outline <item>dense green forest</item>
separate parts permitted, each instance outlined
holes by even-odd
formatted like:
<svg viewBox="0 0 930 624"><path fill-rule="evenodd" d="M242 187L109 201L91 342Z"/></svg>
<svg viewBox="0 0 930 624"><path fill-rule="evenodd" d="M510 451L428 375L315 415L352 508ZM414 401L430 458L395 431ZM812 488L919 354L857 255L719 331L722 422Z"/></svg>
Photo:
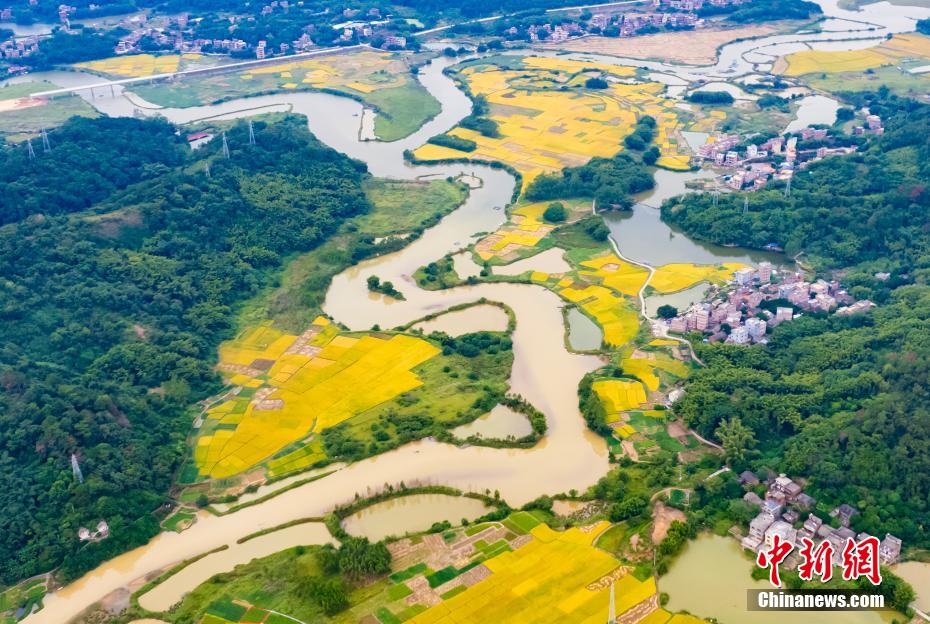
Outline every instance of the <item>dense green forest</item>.
<svg viewBox="0 0 930 624"><path fill-rule="evenodd" d="M927 407L930 366L930 286L926 286L930 257L930 199L926 187L930 166L930 107L883 94L865 95L855 102L882 116L887 130L859 154L827 159L796 176L789 199L777 188L752 194L747 215L742 212L742 195L724 196L715 209L709 197L694 194L665 203L662 215L691 234L718 242L760 246L772 241L784 244L788 253L802 252L820 269L843 269L842 278L856 296L868 296L883 304L869 313L850 317L811 315L778 326L765 347L749 348L697 343L698 354L708 365L691 376L687 394L674 407L699 433L720 439L735 466L769 467L811 479L813 495L830 504L848 502L864 512L854 518L854 528L880 534L889 530L910 545L930 546L926 524L930 503L930 412ZM879 270L892 273L885 281L873 276Z"/></svg>
<svg viewBox="0 0 930 624"><path fill-rule="evenodd" d="M76 118L49 135L49 144L55 148L44 154L39 140L32 143L38 157L31 161L25 143L0 147L0 224L12 223L33 214L54 215L79 211L105 199L114 192L145 179L157 177L181 163L183 156L182 147L173 127L166 122L143 122L129 118L103 118L93 120Z"/></svg>
<svg viewBox="0 0 930 624"><path fill-rule="evenodd" d="M537 201L570 197L583 197L596 199L600 207L611 206L622 209L628 209L633 206L630 195L653 188L654 182L652 174L642 162L625 153L619 153L611 158L594 157L583 166L566 168L558 173L538 175L527 187L525 197L532 201Z"/></svg>
<svg viewBox="0 0 930 624"><path fill-rule="evenodd" d="M218 140L193 154L179 166L143 164L142 182L109 179L97 192L110 195L85 212L30 218L0 227L0 477L9 485L0 494L0 555L3 583L59 566L65 580L149 538L159 530L156 509L163 501L184 453L192 403L222 387L212 368L219 341L231 334L235 306L270 283L284 255L314 247L346 219L370 208L359 184L367 174L363 166L318 143L308 132L302 118L288 117L277 123L255 122L258 145L248 146L247 131L242 124L229 130L230 160L223 159ZM78 151L86 137L104 132L115 120L73 120L51 135L52 154L37 154L39 160ZM39 193L75 186L74 172L59 167L29 179ZM124 122L151 141L165 141L166 163L178 162L162 122ZM102 519L109 523L112 535L102 542L81 546L75 531ZM70 454L78 456L85 481L80 485L71 473ZM21 153L3 152L7 161L21 159ZM204 174L207 159L211 161L211 178Z"/></svg>
<svg viewBox="0 0 930 624"><path fill-rule="evenodd" d="M822 14L822 9L817 3L806 0L757 0L750 3L718 7L707 4L697 12L702 16L709 16L721 14L727 14L727 21L739 23L748 23L788 19L803 20Z"/></svg>
<svg viewBox="0 0 930 624"><path fill-rule="evenodd" d="M857 105L868 105L871 111L882 116L887 131L855 155L826 158L794 176L790 197L785 198L783 185L777 184L750 195L748 212L743 210L743 195L734 193L721 196L716 207L710 194L688 194L666 202L661 209L663 218L695 237L723 244L734 244L760 248L772 242L782 245L789 256L802 252L808 260L822 268L858 266L893 272L921 272L930 267L930 196L926 183L930 176L930 106L894 96L868 94L857 98Z"/></svg>
<svg viewBox="0 0 930 624"><path fill-rule="evenodd" d="M736 466L768 467L810 479L814 496L832 503L848 502L864 512L855 518L855 528L881 535L887 530L904 539L908 545L930 546L926 523L930 507L930 412L927 405L930 394L927 379L930 368L930 287L912 285L895 289L889 302L864 316L820 318L809 316L779 326L765 348L698 344L698 353L708 366L693 373L686 395L675 405L675 411L702 435L720 438Z"/></svg>

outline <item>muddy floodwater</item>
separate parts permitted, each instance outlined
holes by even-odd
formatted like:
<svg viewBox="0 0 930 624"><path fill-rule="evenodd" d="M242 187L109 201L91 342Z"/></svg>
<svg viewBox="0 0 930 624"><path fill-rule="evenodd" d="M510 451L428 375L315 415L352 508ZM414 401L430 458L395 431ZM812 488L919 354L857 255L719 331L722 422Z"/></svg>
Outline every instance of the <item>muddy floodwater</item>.
<svg viewBox="0 0 930 624"><path fill-rule="evenodd" d="M532 427L526 415L518 412L504 405L497 405L489 412L469 423L456 428L451 431L456 437L464 439L474 435L484 438L495 439L521 438L532 433Z"/></svg>
<svg viewBox="0 0 930 624"><path fill-rule="evenodd" d="M299 524L253 538L241 544L233 544L226 550L210 554L184 568L139 597L139 603L143 608L157 612L168 610L182 599L184 595L216 574L230 571L238 565L247 563L253 559L265 557L295 546L334 543L333 539L323 524L319 522Z"/></svg>
<svg viewBox="0 0 930 624"><path fill-rule="evenodd" d="M789 619L784 612L746 611L746 589L771 589L767 581L755 581L750 576L754 562L744 554L738 542L731 537L703 534L690 543L672 564L667 574L658 579L658 591L670 594L667 609L674 612L684 610L703 618L715 618L722 624L846 624L887 624L895 618L893 612L855 611L835 612L791 612Z"/></svg>
<svg viewBox="0 0 930 624"><path fill-rule="evenodd" d="M348 517L343 521L342 526L350 535L364 537L376 542L390 536L400 537L409 532L417 532L429 529L434 523L447 521L456 526L461 524L462 519L472 520L489 512L493 509L480 500L468 497L437 494L414 494L385 501L363 509Z"/></svg>
<svg viewBox="0 0 930 624"><path fill-rule="evenodd" d="M276 496L224 516L203 515L183 533L163 533L144 546L106 562L71 585L46 596L44 609L26 618L27 624L63 624L112 592L144 576L228 544L230 549L204 558L143 597L143 602L162 609L214 573L257 556L302 543L319 543L329 538L311 525L300 525L237 545L238 538L302 518L322 516L337 505L377 493L386 483L414 485L439 484L474 492L497 489L508 503L517 507L543 494L585 490L609 470L605 442L588 430L578 410L577 387L583 375L603 365L597 357L567 351L561 298L539 285L494 283L434 291L419 290L411 276L419 267L465 248L479 232L492 232L503 223L516 180L504 170L472 164L407 165L402 153L451 128L471 111L471 102L442 71L457 60L439 58L419 73L418 80L442 105L441 112L410 137L391 143L359 140L363 123L371 123L358 102L323 93L281 93L183 109L155 108L115 87L80 94L101 112L113 116L160 115L177 124L209 119L229 119L282 110L306 115L309 128L322 142L366 164L373 175L403 179L472 175L482 180L481 186L472 190L464 204L401 251L361 263L334 277L323 309L337 321L354 330L405 325L433 313L484 298L506 304L517 316L510 387L545 414L549 428L546 437L531 449L462 448L426 439L348 466L318 480L279 492ZM838 8L836 0L819 1L828 17L851 20L859 30L784 34L730 44L721 48L718 62L703 68L591 55L566 55L641 67L685 80L725 80L765 69L779 50L835 45L838 40L877 40L889 33L914 30L914 18L930 17L930 9L893 7L882 1L852 12ZM688 190L684 183L710 175L705 172L675 173L659 170L656 189L642 196L631 213L606 217L612 236L627 257L654 265L675 262L757 261L775 256L698 243L660 221L658 208L662 200ZM748 563L723 545L700 538L676 563L659 586L672 595L671 609L686 609L731 623L780 621L749 618L727 605L731 594L743 602ZM428 511L425 518L403 505L377 511L378 525L394 533L421 528L432 512L456 522L469 510L454 507L478 502L457 498L419 508ZM78 72L49 72L24 78L66 85L97 83L101 78ZM373 273L393 282L407 297L403 302L368 292L365 278ZM881 622L874 614L854 614L842 622ZM706 571L719 563L726 579ZM862 30L862 22L870 22L871 31ZM529 261L526 267L541 270Z"/></svg>
<svg viewBox="0 0 930 624"><path fill-rule="evenodd" d="M924 562L911 561L899 564L894 567L893 572L909 583L914 589L916 593L916 600L913 606L927 613L930 613L930 563Z"/></svg>
<svg viewBox="0 0 930 624"><path fill-rule="evenodd" d="M420 329L428 334L434 332L443 332L454 337L481 331L506 331L508 324L508 317L506 312L498 306L483 304L445 313L432 319L420 322L413 326L414 329Z"/></svg>

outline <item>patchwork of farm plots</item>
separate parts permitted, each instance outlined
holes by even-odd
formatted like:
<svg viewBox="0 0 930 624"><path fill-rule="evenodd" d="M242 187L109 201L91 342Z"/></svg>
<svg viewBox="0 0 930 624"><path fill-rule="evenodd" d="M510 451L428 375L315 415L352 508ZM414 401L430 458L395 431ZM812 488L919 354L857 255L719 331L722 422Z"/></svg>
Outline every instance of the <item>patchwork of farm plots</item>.
<svg viewBox="0 0 930 624"><path fill-rule="evenodd" d="M498 261L508 263L535 252L543 249L543 243L555 226L543 220L543 213L552 202L546 201L523 204L513 209L509 220L496 231L475 244L475 252L484 261ZM562 203L567 209L576 214L587 210L587 202L563 201Z"/></svg>
<svg viewBox="0 0 930 624"><path fill-rule="evenodd" d="M708 282L714 284L721 284L733 278L733 273L737 270L747 266L741 263L724 263L720 265L701 265L677 263L657 267L653 276L648 286L663 294L681 291L702 282Z"/></svg>
<svg viewBox="0 0 930 624"><path fill-rule="evenodd" d="M530 529L528 535L514 541L517 547L484 561L483 566L487 571L481 580L449 595L442 601L410 620L416 624L435 624L477 622L561 622L569 618L574 622L602 622L608 609L610 583L615 582L617 600L616 611L622 613L652 598L656 592L654 579L638 580L612 556L592 546L593 539L609 525L605 521L589 527L574 528L558 532L541 523Z"/></svg>
<svg viewBox="0 0 930 624"><path fill-rule="evenodd" d="M372 51L363 51L350 54L338 54L257 67L243 71L224 73L161 84L133 86L133 91L148 102L165 107L188 107L276 91L327 89L362 101L378 110L375 120L375 133L381 140L395 140L411 134L441 109L439 102L428 93L411 74L403 54Z"/></svg>
<svg viewBox="0 0 930 624"><path fill-rule="evenodd" d="M298 621L288 616L257 607L245 601L224 599L211 604L198 624L294 624Z"/></svg>
<svg viewBox="0 0 930 624"><path fill-rule="evenodd" d="M392 574L350 593L351 606L333 617L331 621L394 624L408 621L416 624L538 622L601 622L607 616L611 583L615 589L615 610L621 620L633 622L652 616L658 624L667 622L672 616L659 608L655 579L645 571L636 571L593 543L611 526L605 521L558 531L545 524L546 511L518 511L501 520L404 538L386 544L392 555ZM276 603L267 596L269 586L257 591L249 584L250 593L225 594L207 606L199 624L236 624L247 622L278 624L281 620L265 608ZM672 620L681 624L698 624L700 620Z"/></svg>
<svg viewBox="0 0 930 624"><path fill-rule="evenodd" d="M648 276L647 269L626 262L611 252L604 253L600 250L577 250L566 254L576 269L568 273L531 272L529 276L532 281L548 287L565 299L575 304L601 327L606 343L615 347L626 345L634 339L641 325L636 298ZM736 263L727 263L720 265L671 264L658 267L647 285L662 293L676 292L701 282L722 283L732 278L733 272L746 265Z"/></svg>
<svg viewBox="0 0 930 624"><path fill-rule="evenodd" d="M75 67L107 75L126 78L131 77L142 77L175 72L182 68L186 62L198 62L205 58L201 54L166 55L137 54L113 57L74 64Z"/></svg>
<svg viewBox="0 0 930 624"><path fill-rule="evenodd" d="M675 102L664 97L664 84L637 81L635 68L544 57L524 57L520 67L513 67L515 60L509 59L504 63L511 68L500 67L492 59L465 66L459 73L474 96L483 96L490 105L490 116L498 125L500 136L493 138L463 127L454 128L449 134L474 141L478 146L473 152L462 152L452 148L429 144L416 149L415 156L423 160L469 157L502 162L512 166L524 176L524 184L540 173L548 173L583 164L595 156L610 157L620 150L623 138L632 132L639 117L651 114L658 122L656 143L662 154L658 164L672 168L687 168L689 157L683 140L679 151L680 110L675 108ZM610 81L607 89L584 89L585 80L596 76L605 76Z"/></svg>
<svg viewBox="0 0 930 624"><path fill-rule="evenodd" d="M439 353L439 349L423 339L404 335L341 334L327 319L319 316L304 334L297 336L283 333L266 324L250 330L237 339L221 346L219 367L241 391L208 410L196 443L194 458L200 474L216 478L231 476L267 460L284 449L366 410L419 386L423 382L411 370ZM313 463L318 444L303 447L268 464L272 472L308 466Z"/></svg>
<svg viewBox="0 0 930 624"><path fill-rule="evenodd" d="M864 49L843 51L830 51L808 50L791 54L785 57L784 62L779 64L785 75L798 76L814 73L860 72L888 65L896 65L910 61L925 64L930 58L930 38L919 34L896 35L876 46Z"/></svg>

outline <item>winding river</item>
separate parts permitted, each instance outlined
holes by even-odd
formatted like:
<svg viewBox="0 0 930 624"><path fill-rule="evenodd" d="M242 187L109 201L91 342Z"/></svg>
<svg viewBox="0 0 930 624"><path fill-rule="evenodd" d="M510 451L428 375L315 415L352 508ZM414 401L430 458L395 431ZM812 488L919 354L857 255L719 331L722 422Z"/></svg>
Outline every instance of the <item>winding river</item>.
<svg viewBox="0 0 930 624"><path fill-rule="evenodd" d="M410 179L426 176L476 175L484 184L472 190L466 203L401 251L360 263L335 277L325 299L324 311L353 330L402 325L457 304L472 303L483 297L510 306L518 320L514 336L514 362L510 382L513 389L546 414L550 432L532 449L459 448L427 439L345 467L325 477L287 491L265 501L224 516L202 514L192 527L181 533L162 533L148 544L105 563L76 582L45 597L45 609L24 620L29 624L62 624L112 592L178 562L229 544L248 534L298 519L324 515L336 505L379 491L386 484L444 484L468 491L498 491L511 505L520 505L542 494L586 489L609 470L605 442L587 429L577 407L577 385L583 375L602 365L598 357L569 352L565 347L562 306L559 296L539 286L519 284L483 284L440 291L419 290L410 276L420 266L468 245L477 233L495 230L502 222L516 181L507 172L486 166L462 164L411 166L404 162L403 150L416 148L433 135L448 130L471 111L471 102L441 71L455 61L438 59L420 73L420 82L442 105L441 113L408 138L392 143L358 140L362 106L355 101L321 93L289 93L240 99L212 106L144 111L181 124L202 119L242 117L272 110L288 110L307 116L310 130L327 145L365 162L374 176ZM729 78L754 72L769 62L762 51L785 45L805 46L836 39L859 39L914 29L910 6L883 12L883 2L859 12L839 10L833 0L821 0L828 16L849 20L848 30L777 36L724 46L717 64L702 69L603 57L606 62L636 65L690 79L709 76ZM658 173L658 189L637 206L631 217L610 222L612 234L624 255L646 262L710 262L725 259L759 260L760 256L740 250L702 246L662 224L652 203L681 191L690 174ZM247 549L233 547L203 558L187 576L201 579L239 563ZM132 115L141 103L118 92L116 96L85 95L98 110L108 115ZM368 292L365 278L373 274L397 284L407 298L402 302ZM159 606L177 601L192 585L168 579L157 593ZM306 533L294 527L295 543L314 543L324 539L308 526ZM914 9L915 17L930 16L930 10ZM71 85L85 78L73 73L67 79ZM877 30L860 30L869 21ZM53 75L35 76L57 82Z"/></svg>

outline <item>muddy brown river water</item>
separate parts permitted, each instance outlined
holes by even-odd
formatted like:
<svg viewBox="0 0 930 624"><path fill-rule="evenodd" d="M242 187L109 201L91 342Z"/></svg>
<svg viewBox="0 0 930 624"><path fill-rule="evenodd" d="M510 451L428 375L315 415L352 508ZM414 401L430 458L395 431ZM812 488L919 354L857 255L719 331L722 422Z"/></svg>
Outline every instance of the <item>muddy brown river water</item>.
<svg viewBox="0 0 930 624"><path fill-rule="evenodd" d="M212 106L151 110L179 124L203 119L243 117L270 110L287 110L306 115L310 130L326 144L366 163L373 175L409 179L429 175L475 174L484 184L472 191L465 204L403 250L353 266L334 279L323 308L330 316L354 330L402 325L457 304L474 302L482 297L508 305L517 317L511 387L545 413L550 427L545 439L532 449L461 448L426 440L344 467L330 475L222 517L204 514L185 532L161 534L146 545L107 562L74 583L45 597L45 608L24 620L28 624L63 624L119 587L175 563L229 544L256 531L298 519L322 515L338 504L377 492L385 483L442 484L468 491L498 490L511 505L520 505L540 495L585 489L608 471L606 444L586 428L577 408L577 385L583 375L601 365L599 358L569 352L565 345L561 299L540 286L517 284L485 284L442 291L419 290L410 277L418 267L468 245L477 233L495 230L505 219L504 207L511 197L515 180L505 171L477 165L408 166L402 152L419 146L429 137L447 130L472 111L469 99L441 71L453 61L439 59L420 73L421 84L443 104L441 113L408 138L392 143L358 140L363 106L351 100L320 93L288 93L235 100ZM835 0L821 0L826 13L836 18L855 20L847 31L776 36L724 46L717 64L703 69L599 56L601 61L641 66L690 79L696 76L733 77L764 68L771 46L808 46L834 39L859 40L914 29L914 18L930 16L930 10L876 3L859 12L838 10ZM739 250L702 245L672 230L658 219L657 202L684 190L684 183L696 175L658 172L656 189L629 216L609 219L612 235L625 255L647 263L684 262L755 261L767 256ZM320 543L330 538L318 525L307 524L278 532L206 557L141 598L142 604L162 609L214 573L228 570L245 559L299 544ZM93 97L92 104L108 115L131 115L139 108L128 97ZM365 280L372 273L392 282L408 297L405 301L390 300L369 292ZM86 84L87 75L51 73L37 76L59 84ZM877 30L863 32L861 22L877 23ZM675 603L680 608L691 608L686 600Z"/></svg>

